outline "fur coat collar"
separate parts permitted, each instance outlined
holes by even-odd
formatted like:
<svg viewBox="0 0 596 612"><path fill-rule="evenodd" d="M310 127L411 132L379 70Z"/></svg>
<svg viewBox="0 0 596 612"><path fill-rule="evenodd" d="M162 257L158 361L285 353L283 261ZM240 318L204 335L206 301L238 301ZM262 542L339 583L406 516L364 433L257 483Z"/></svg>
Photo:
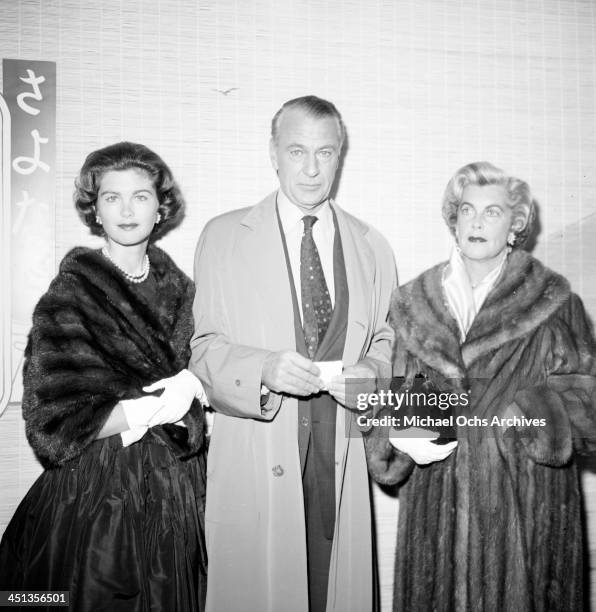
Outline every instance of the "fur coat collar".
<svg viewBox="0 0 596 612"><path fill-rule="evenodd" d="M390 313L392 325L396 332L396 345L399 350L405 350L419 360L449 379L465 378L467 370L483 355L498 348L509 341L520 338L534 330L556 312L570 296L569 283L562 277L544 266L529 254L523 251L514 250L510 255L501 276L487 297L475 319L464 343L460 345L459 332L456 321L450 312L442 287L442 276L447 262L441 263L395 291L392 301Z"/></svg>

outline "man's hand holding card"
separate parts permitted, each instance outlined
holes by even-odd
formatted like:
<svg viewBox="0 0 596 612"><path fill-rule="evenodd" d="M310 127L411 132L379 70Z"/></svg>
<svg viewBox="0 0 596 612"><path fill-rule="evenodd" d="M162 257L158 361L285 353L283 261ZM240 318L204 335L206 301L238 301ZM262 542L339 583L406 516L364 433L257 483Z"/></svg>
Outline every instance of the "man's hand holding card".
<svg viewBox="0 0 596 612"><path fill-rule="evenodd" d="M376 392L376 381L375 372L368 366L364 364L357 364L347 367L334 376L327 382L323 375L320 376L326 383L327 391L335 398L338 403L351 410L357 410L357 401L358 395L363 393L367 394ZM342 363L340 362L326 362L329 363Z"/></svg>

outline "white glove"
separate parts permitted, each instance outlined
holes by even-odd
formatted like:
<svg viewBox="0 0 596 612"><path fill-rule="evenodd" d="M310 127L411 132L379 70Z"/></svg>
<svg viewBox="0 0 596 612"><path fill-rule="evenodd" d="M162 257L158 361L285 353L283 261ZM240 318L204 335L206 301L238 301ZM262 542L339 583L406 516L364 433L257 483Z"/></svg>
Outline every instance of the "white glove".
<svg viewBox="0 0 596 612"><path fill-rule="evenodd" d="M127 400L121 400L120 403L129 426L128 430L121 432L122 443L125 447L141 439L145 434L149 427L149 422L155 413L160 409L161 405L160 399L153 396L146 396L135 399Z"/></svg>
<svg viewBox="0 0 596 612"><path fill-rule="evenodd" d="M143 388L147 392L152 392L163 388L163 394L157 399L161 404L160 408L149 421L149 427L167 423L175 423L184 417L190 408L192 401L196 398L204 405L208 405L207 397L200 381L188 369L184 369L173 377L165 378Z"/></svg>
<svg viewBox="0 0 596 612"><path fill-rule="evenodd" d="M432 442L437 439L438 435L431 437L422 437L429 433L433 434L436 432L429 432L415 428L411 428L402 432L401 431L399 436L390 436L389 440L392 446L398 450L409 455L417 464L424 465L443 460L447 458L455 449L457 445L457 440L444 444L438 445ZM408 436L403 436L407 430Z"/></svg>

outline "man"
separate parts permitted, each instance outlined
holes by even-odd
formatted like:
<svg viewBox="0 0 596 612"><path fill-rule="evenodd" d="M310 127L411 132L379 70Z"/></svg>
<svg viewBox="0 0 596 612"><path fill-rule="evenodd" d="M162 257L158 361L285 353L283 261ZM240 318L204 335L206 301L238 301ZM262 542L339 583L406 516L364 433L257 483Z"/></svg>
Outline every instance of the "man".
<svg viewBox="0 0 596 612"><path fill-rule="evenodd" d="M211 612L317 612L326 610L364 612L371 610L373 596L370 498L362 438L350 410L355 402L346 398L345 379L358 379L361 390L374 391L374 378L388 376L393 333L386 323L390 297L396 281L392 250L380 234L345 212L329 199L345 137L342 119L334 105L311 95L287 102L273 118L270 157L281 188L255 206L227 213L210 221L200 237L195 260L196 299L194 307L195 327L190 368L203 382L215 414L207 471L206 537L209 556L207 610ZM343 360L344 373L324 382L316 362Z"/></svg>

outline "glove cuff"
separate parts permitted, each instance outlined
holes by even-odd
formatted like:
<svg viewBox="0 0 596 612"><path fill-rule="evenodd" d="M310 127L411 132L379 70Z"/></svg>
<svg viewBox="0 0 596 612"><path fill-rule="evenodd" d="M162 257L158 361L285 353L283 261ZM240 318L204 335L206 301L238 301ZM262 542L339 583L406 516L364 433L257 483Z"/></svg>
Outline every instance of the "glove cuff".
<svg viewBox="0 0 596 612"><path fill-rule="evenodd" d="M120 403L130 430L135 430L138 428L148 427L148 420L151 415L147 415L145 411L138 406L138 400L121 400Z"/></svg>
<svg viewBox="0 0 596 612"><path fill-rule="evenodd" d="M188 387L193 390L194 397L200 400L203 404L206 399L205 392L201 383L199 379L191 372L187 369L184 369L179 372L177 376L186 384L188 384Z"/></svg>
<svg viewBox="0 0 596 612"><path fill-rule="evenodd" d="M121 432L120 434L122 441L123 447L127 447L141 439L145 434L148 430L148 426L141 426Z"/></svg>

